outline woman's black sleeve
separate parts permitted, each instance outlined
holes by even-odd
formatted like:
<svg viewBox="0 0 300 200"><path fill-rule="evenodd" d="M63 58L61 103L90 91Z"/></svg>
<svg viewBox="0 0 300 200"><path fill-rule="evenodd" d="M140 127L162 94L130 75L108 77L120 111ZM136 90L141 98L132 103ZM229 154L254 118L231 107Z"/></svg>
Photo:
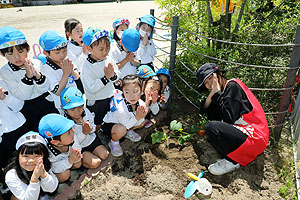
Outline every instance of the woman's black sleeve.
<svg viewBox="0 0 300 200"><path fill-rule="evenodd" d="M220 91L213 95L212 100L212 102L216 105L219 115L220 113L220 118L225 122L232 124L242 116L242 114L248 113L252 110L252 106L245 93L241 87L235 82L234 81L230 81L226 86L223 93L221 92Z"/></svg>

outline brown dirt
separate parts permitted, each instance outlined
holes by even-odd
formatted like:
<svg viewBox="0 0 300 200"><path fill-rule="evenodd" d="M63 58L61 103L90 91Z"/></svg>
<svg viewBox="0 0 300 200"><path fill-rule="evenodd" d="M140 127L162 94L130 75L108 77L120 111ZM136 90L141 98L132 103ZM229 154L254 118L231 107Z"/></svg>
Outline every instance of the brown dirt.
<svg viewBox="0 0 300 200"><path fill-rule="evenodd" d="M124 155L120 158L114 159L105 172L101 173L85 186L81 190L75 199L98 199L102 200L113 199L126 199L155 200L184 199L184 192L186 187L191 180L187 175L187 173L199 174L201 170L205 171L204 177L207 178L213 187L213 191L210 197L205 197L198 193L189 198L190 200L203 199L214 199L218 200L237 199L251 199L255 200L260 199L283 199L279 194L278 188L283 185L278 179L277 171L275 167L282 158L288 156L284 151L279 154L277 148L268 147L263 154L259 155L256 160L245 167L241 167L233 172L220 176L214 176L207 171L207 166L215 161L219 158L218 154L206 140L205 137L196 136L190 141L183 146L178 144L177 140L171 139L168 146L166 142L159 144L152 145L150 134L148 134L143 142L136 143L131 145L124 151ZM282 144L288 149L289 142L282 139ZM186 115L180 115L185 116L185 120L179 119L182 122L188 121ZM163 130L168 132L168 127L164 125Z"/></svg>

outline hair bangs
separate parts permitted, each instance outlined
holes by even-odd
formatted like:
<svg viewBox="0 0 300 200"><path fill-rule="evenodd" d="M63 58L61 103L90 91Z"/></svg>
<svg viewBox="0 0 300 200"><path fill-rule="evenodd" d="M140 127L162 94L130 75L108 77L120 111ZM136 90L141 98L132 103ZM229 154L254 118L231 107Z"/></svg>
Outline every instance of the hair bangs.
<svg viewBox="0 0 300 200"><path fill-rule="evenodd" d="M44 155L45 153L46 152L42 149L46 149L47 150L45 146L42 144L38 142L29 142L24 144L20 147L19 152L20 154L31 155L36 154L40 155Z"/></svg>

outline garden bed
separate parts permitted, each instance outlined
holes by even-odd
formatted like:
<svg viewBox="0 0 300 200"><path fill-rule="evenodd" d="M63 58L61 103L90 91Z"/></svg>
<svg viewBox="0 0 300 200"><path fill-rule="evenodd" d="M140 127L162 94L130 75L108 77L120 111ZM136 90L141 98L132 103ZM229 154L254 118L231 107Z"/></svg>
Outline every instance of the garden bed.
<svg viewBox="0 0 300 200"><path fill-rule="evenodd" d="M207 166L216 161L219 157L218 153L207 142L205 137L196 136L191 140L183 145L179 145L177 140L170 138L168 146L166 142L152 145L150 132L145 131L143 142L136 143L126 142L124 146L124 155L119 158L112 158L111 163L91 180L84 183L82 189L76 193L73 199L136 199L145 200L151 199L155 200L180 199L184 199L184 192L186 187L191 180L187 175L187 173L199 174L201 170L205 171L204 177L208 179L213 187L213 191L210 197L205 197L198 193L193 195L190 199L276 199L285 199L279 195L279 188L284 187L284 183L279 181L280 165L281 161L289 157L290 149L288 140L282 139L282 147L279 154L278 148L268 147L264 153L257 157L257 159L245 167L241 167L233 172L220 176L214 176L207 171ZM163 130L168 132L168 126L164 126Z"/></svg>

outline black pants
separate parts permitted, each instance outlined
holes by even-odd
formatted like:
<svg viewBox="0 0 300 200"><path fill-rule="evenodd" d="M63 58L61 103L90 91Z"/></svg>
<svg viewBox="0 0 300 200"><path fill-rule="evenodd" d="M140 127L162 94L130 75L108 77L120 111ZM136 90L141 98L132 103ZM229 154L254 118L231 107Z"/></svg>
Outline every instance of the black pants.
<svg viewBox="0 0 300 200"><path fill-rule="evenodd" d="M111 98L112 97L101 100L96 100L95 104L91 106L87 106L88 109L95 114L94 121L95 125L101 125L103 123L103 119L108 111L110 110L110 100Z"/></svg>
<svg viewBox="0 0 300 200"><path fill-rule="evenodd" d="M236 128L231 124L226 123L224 122L216 121L212 121L207 124L205 132L208 137L208 141L222 156L223 157L232 162L235 164L237 163L230 158L226 156L241 146L246 140L248 136Z"/></svg>
<svg viewBox="0 0 300 200"><path fill-rule="evenodd" d="M20 112L23 114L26 119L26 122L27 126L30 130L38 132L38 125L41 118L46 115L50 113L58 113L58 111L55 107L54 102L51 102L46 99L45 98L49 95L48 91L47 93L45 93L40 96L30 100L26 100L23 107Z"/></svg>
<svg viewBox="0 0 300 200"><path fill-rule="evenodd" d="M2 141L0 144L0 169L6 166L7 164L7 162L10 158L13 152L16 151L16 144L18 139L23 135L29 131L26 125L26 123L25 122L22 126L15 130L7 133L4 133L2 136Z"/></svg>

